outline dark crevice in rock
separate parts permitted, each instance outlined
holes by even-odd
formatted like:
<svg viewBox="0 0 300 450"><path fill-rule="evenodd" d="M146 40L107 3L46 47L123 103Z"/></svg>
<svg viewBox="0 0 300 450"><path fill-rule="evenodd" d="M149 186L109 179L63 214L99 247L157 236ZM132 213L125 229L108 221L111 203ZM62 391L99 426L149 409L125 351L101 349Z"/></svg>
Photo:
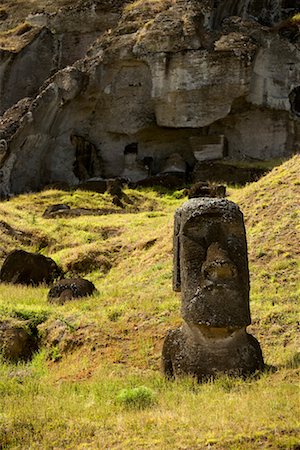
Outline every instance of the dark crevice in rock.
<svg viewBox="0 0 300 450"><path fill-rule="evenodd" d="M291 110L296 116L300 117L300 85L292 90L289 96L289 100L291 105Z"/></svg>

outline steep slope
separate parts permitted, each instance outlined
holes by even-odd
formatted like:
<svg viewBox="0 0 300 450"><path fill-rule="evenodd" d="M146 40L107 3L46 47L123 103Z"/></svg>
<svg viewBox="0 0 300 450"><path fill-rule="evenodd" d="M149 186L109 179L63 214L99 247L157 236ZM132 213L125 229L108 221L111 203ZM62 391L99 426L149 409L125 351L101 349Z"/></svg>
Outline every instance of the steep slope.
<svg viewBox="0 0 300 450"><path fill-rule="evenodd" d="M0 401L3 413L3 423L0 427L1 442L7 447L110 448L118 449L145 448L200 448L256 450L260 448L275 448L296 449L300 438L297 424L299 360L296 341L298 302L296 295L298 244L295 234L300 230L296 207L299 202L299 156L295 156L258 182L232 192L231 198L239 203L245 215L248 236L252 289L251 294L252 330L260 340L268 369L263 376L246 381L223 378L199 387L190 380L167 384L158 373L162 342L167 330L180 323L180 299L171 289L173 211L183 200L179 192L162 196L158 193L127 191L129 198L138 203L143 211L90 217L43 219L41 215L47 204L67 202L72 206L109 207L111 200L107 195L53 191L21 196L1 204L0 212L2 244L11 250L15 245L34 250L43 236L46 246L42 251L64 264L65 269L84 255L91 254L99 265L97 251L111 260L110 270L104 273L99 266L81 267L85 276L95 282L98 292L92 299L77 300L60 307L47 304L45 287L34 289L0 284L0 308L2 317L14 317L35 324L41 323L39 330L45 348L29 363L16 367L9 364L0 365ZM127 406L118 401L121 388L130 393L133 387L147 385L156 399L147 406ZM31 243L22 232L31 234L36 240ZM9 226L16 229L12 237Z"/></svg>
<svg viewBox="0 0 300 450"><path fill-rule="evenodd" d="M238 203L243 211L246 218L246 225L248 229L248 243L249 247L250 261L261 267L265 267L269 264L277 264L279 260L286 261L287 266L293 266L300 253L299 242L300 225L299 221L300 189L299 175L300 171L300 156L296 155L285 163L275 168L267 175L257 182L249 185L245 188L237 192L232 195L233 200Z"/></svg>

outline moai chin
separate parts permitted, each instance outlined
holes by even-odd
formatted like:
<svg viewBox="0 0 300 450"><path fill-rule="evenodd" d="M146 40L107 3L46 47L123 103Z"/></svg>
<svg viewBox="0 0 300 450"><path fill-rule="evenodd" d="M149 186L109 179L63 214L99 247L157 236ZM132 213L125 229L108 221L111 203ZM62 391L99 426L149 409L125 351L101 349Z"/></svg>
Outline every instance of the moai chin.
<svg viewBox="0 0 300 450"><path fill-rule="evenodd" d="M237 205L225 199L213 198L195 198L186 202L175 212L174 239L174 258L173 289L182 293L182 305L181 312L185 323L179 328L168 332L163 345L162 358L163 373L169 378L184 375L193 375L200 381L214 376L219 373L226 373L243 376L264 368L263 358L259 343L254 337L246 332L246 328L251 322L249 306L249 276L246 237L243 216Z"/></svg>

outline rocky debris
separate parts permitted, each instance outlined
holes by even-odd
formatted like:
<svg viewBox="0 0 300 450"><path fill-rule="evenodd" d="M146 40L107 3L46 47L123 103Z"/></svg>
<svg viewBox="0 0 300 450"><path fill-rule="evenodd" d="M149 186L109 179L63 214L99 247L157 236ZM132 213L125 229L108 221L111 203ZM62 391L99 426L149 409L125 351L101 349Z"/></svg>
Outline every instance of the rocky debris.
<svg viewBox="0 0 300 450"><path fill-rule="evenodd" d="M56 303L61 304L65 303L67 300L71 300L77 298L86 297L92 295L96 289L93 283L85 279L81 278L73 278L71 279L66 279L58 281L50 290L48 294L48 301L52 303Z"/></svg>
<svg viewBox="0 0 300 450"><path fill-rule="evenodd" d="M191 188L187 190L188 197L189 199L193 198L204 197L221 197L221 198L226 196L226 186L222 185L211 185L208 183L202 182L198 182L191 186Z"/></svg>
<svg viewBox="0 0 300 450"><path fill-rule="evenodd" d="M223 373L246 376L264 367L262 354L258 341L251 335L246 332L246 328L251 322L249 304L249 278L246 237L242 213L234 203L224 199L202 198L194 198L185 203L175 212L173 289L182 293L182 306L181 310L184 323L179 329L169 331L164 342L162 353L162 365L165 376L172 377L191 375L200 381Z"/></svg>
<svg viewBox="0 0 300 450"><path fill-rule="evenodd" d="M2 266L0 273L0 281L9 283L18 284L33 285L35 286L44 283L48 285L52 283L56 279L62 276L62 271L52 259L37 253L29 253L23 250L14 250L8 254Z"/></svg>
<svg viewBox="0 0 300 450"><path fill-rule="evenodd" d="M47 207L43 214L43 217L46 218L50 218L56 215L55 214L55 213L63 211L69 211L71 207L65 204L55 204Z"/></svg>
<svg viewBox="0 0 300 450"><path fill-rule="evenodd" d="M0 352L4 358L11 362L17 362L21 360L27 360L31 358L34 352L38 351L38 346L36 338L32 334L28 328L26 322L13 319L8 319L0 321Z"/></svg>
<svg viewBox="0 0 300 450"><path fill-rule="evenodd" d="M118 179L111 179L107 180L107 192L114 197L115 196L121 199L124 194L122 190L123 186L123 184L122 180L117 178Z"/></svg>
<svg viewBox="0 0 300 450"><path fill-rule="evenodd" d="M122 198L128 199L126 198L128 198L124 193L122 189L123 185L123 184L122 180L117 178L118 179L111 179L107 181L107 192L113 197L112 199L112 203L116 206L122 208L124 208L124 203L123 205Z"/></svg>

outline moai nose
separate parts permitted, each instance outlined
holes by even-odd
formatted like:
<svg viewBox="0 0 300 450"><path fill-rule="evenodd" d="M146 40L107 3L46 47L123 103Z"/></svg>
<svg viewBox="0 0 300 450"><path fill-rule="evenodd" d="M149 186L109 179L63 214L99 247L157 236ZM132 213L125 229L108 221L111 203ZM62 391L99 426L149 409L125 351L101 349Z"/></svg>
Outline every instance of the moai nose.
<svg viewBox="0 0 300 450"><path fill-rule="evenodd" d="M207 252L207 256L205 261L202 266L202 271L204 278L210 280L214 281L219 280L229 280L235 278L237 275L237 268L233 262L230 259L226 250L223 249L219 243L215 242L209 246Z"/></svg>

